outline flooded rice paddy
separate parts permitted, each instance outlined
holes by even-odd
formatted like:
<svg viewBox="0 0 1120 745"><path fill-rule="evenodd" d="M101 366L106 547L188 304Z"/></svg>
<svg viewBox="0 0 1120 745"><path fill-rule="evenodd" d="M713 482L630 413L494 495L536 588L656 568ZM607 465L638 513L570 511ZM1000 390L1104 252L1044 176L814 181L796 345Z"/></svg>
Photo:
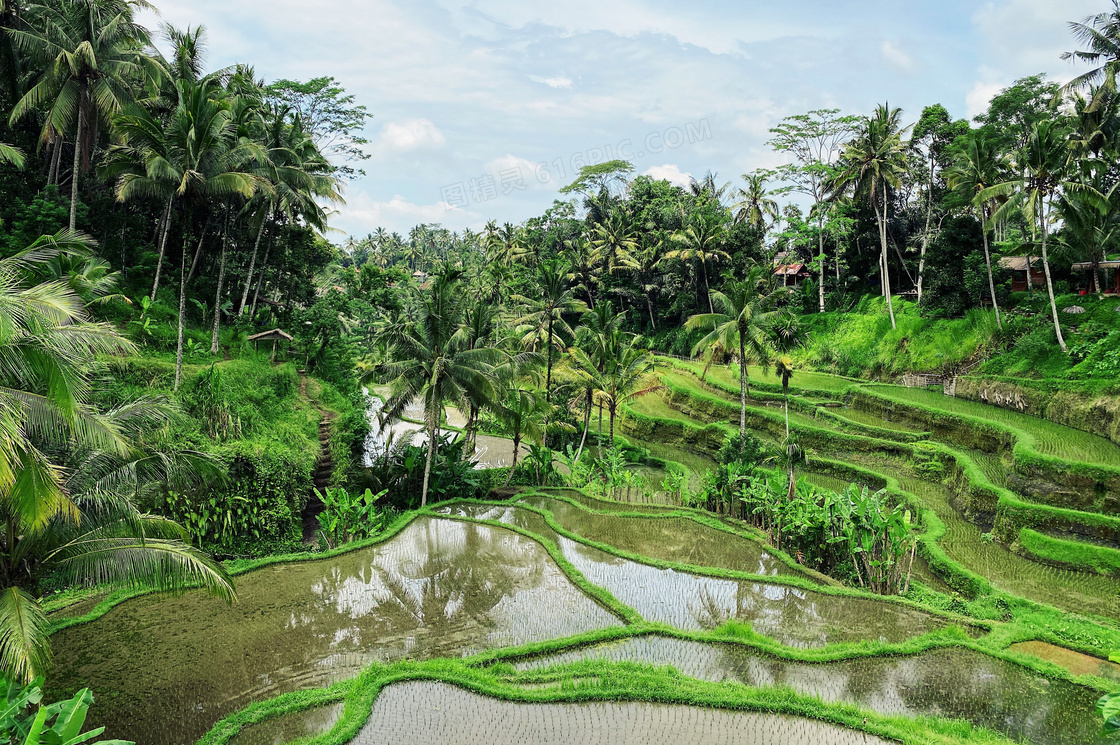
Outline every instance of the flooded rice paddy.
<svg viewBox="0 0 1120 745"><path fill-rule="evenodd" d="M813 742L834 745L885 745L886 741L834 725L792 717L660 704L619 702L573 703L519 703L498 701L442 683L414 682L391 685L379 695L367 725L352 742L356 745L433 745L571 745L647 745L651 743L703 743L707 745L806 745Z"/></svg>
<svg viewBox="0 0 1120 745"><path fill-rule="evenodd" d="M239 600L231 606L198 592L144 597L125 602L98 620L57 633L53 638L56 663L52 679L68 688L90 687L100 694L92 713L110 737L135 740L146 745L176 745L194 742L221 717L256 700L353 677L373 661L461 656L486 650L561 637L620 624L619 620L576 589L537 542L509 531L455 521L419 518L388 543L326 560L271 566L243 576L237 582Z"/></svg>

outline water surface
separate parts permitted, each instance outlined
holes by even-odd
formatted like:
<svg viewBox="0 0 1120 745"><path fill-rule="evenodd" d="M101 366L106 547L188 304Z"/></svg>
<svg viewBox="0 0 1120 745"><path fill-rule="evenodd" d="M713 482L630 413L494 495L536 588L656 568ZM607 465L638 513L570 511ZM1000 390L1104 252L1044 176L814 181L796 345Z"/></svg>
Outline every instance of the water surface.
<svg viewBox="0 0 1120 745"><path fill-rule="evenodd" d="M145 745L183 745L194 742L221 717L250 703L300 688L320 686L356 675L373 660L459 656L490 649L565 636L621 623L573 586L538 543L509 531L457 521L420 518L388 543L329 559L268 567L237 578L238 602L231 606L195 590L182 596L152 595L126 602L94 622L62 631L53 636L55 660L53 686L69 690L89 686L98 694L93 716L108 727L104 736L134 740Z"/></svg>

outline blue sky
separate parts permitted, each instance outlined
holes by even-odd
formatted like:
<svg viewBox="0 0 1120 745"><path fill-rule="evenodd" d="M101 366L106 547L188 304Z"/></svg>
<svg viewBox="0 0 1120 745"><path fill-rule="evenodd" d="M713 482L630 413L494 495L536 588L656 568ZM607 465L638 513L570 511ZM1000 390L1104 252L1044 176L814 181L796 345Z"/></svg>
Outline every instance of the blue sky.
<svg viewBox="0 0 1120 745"><path fill-rule="evenodd" d="M362 164L369 175L347 186L347 204L331 223L345 234L364 235L381 226L404 233L417 222L439 222L456 229L481 227L487 219L518 222L545 210L581 162L609 157L620 145L637 170L679 182L713 169L723 181L782 161L765 146L769 129L785 116L824 106L865 114L881 101L902 107L912 122L926 104L941 102L955 117L974 116L1000 88L1025 75L1042 72L1064 81L1076 70L1058 55L1074 47L1066 23L1105 9L1106 0L936 0L809 0L671 3L658 0L519 2L512 0L236 0L156 0L164 21L180 26L204 24L209 31L211 67L249 61L265 79L335 76L375 114L367 130L371 159Z"/></svg>

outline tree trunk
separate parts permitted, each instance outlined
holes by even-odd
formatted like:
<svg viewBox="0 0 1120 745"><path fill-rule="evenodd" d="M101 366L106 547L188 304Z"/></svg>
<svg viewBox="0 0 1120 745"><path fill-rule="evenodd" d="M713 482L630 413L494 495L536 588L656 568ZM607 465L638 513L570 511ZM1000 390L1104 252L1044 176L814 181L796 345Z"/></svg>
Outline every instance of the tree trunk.
<svg viewBox="0 0 1120 745"><path fill-rule="evenodd" d="M521 434L520 427L516 427L513 440L513 455L512 462L509 473L504 484L505 486L509 485L516 469L520 445L521 439Z"/></svg>
<svg viewBox="0 0 1120 745"><path fill-rule="evenodd" d="M701 261L701 266L704 280L705 292L708 301L710 313L714 314L714 308L711 297L705 261Z"/></svg>
<svg viewBox="0 0 1120 745"><path fill-rule="evenodd" d="M221 313L221 303L228 250L229 234L229 211L227 207L225 226L223 231L218 280L213 311L213 327L212 332L211 355L217 355L219 347L219 337Z"/></svg>
<svg viewBox="0 0 1120 745"><path fill-rule="evenodd" d="M192 280L200 257L202 248L210 226L210 221L208 218L207 221L204 225L200 239L194 253L189 271L188 270L187 279L188 283Z"/></svg>
<svg viewBox="0 0 1120 745"><path fill-rule="evenodd" d="M1061 330L1059 318L1048 259L1047 246L1047 229L1046 224L1048 216L1044 202L1040 212L1041 236L1041 250L1048 293L1057 340L1063 352L1069 352ZM1028 280L1030 279L1028 272Z"/></svg>
<svg viewBox="0 0 1120 745"><path fill-rule="evenodd" d="M84 86L79 89L77 119L71 190L71 200L69 220L69 230L72 232L76 230L76 225L79 179L81 163L81 146L83 134L83 125L84 119L82 102L84 98Z"/></svg>
<svg viewBox="0 0 1120 745"><path fill-rule="evenodd" d="M997 327L1002 328L1002 323L996 293L994 282L994 278L991 261L988 238L988 232L986 226L982 226L983 234L983 245L987 271L991 299L997 322Z"/></svg>
<svg viewBox="0 0 1120 745"><path fill-rule="evenodd" d="M190 234L189 223L184 229L184 235L183 248L181 254L179 299L177 333L176 370L175 368L174 391L179 389L182 374L184 330L186 274L186 257L189 247L189 240Z"/></svg>
<svg viewBox="0 0 1120 745"><path fill-rule="evenodd" d="M923 287L925 260L926 252L928 247L930 232L930 227L932 212L932 202L934 171L934 161L932 151L930 157L930 180L927 195L927 212L925 228L921 245L917 284L917 304L921 305L923 293Z"/></svg>
<svg viewBox="0 0 1120 745"><path fill-rule="evenodd" d="M884 184L883 193L883 201L882 212L879 222L882 253L883 275L884 292L891 321L892 329L897 328L896 323L891 292L887 246L887 222L888 210L886 201L887 197L886 188Z"/></svg>
<svg viewBox="0 0 1120 745"><path fill-rule="evenodd" d="M740 435L741 439L745 439L746 433L746 416L747 384L748 377L747 366L747 362L745 354L745 341L743 338L743 331L740 329L740 402L741 406L740 419Z"/></svg>
<svg viewBox="0 0 1120 745"><path fill-rule="evenodd" d="M603 404L601 400L598 405L599 412L598 413L598 449L600 460L602 457L602 440L603 418Z"/></svg>
<svg viewBox="0 0 1120 745"><path fill-rule="evenodd" d="M818 232L819 250L818 254L819 266L819 284L818 288L819 312L824 313L826 309L825 306L825 262L824 245L823 222L823 216L818 213ZM821 206L818 203L818 212Z"/></svg>
<svg viewBox="0 0 1120 745"><path fill-rule="evenodd" d="M245 309L248 301L248 297L252 286L252 279L255 268L257 255L264 231L267 219L262 219L262 223L259 229L254 245L243 291L238 308L238 316L243 315Z"/></svg>
<svg viewBox="0 0 1120 745"><path fill-rule="evenodd" d="M656 325L651 298L647 293L646 297L647 307L651 323L651 331L656 333Z"/></svg>
<svg viewBox="0 0 1120 745"><path fill-rule="evenodd" d="M609 445L613 452L615 442L614 434L615 430L615 420L617 404L616 404L609 407L610 433Z"/></svg>
<svg viewBox="0 0 1120 745"><path fill-rule="evenodd" d="M52 153L52 158L48 176L48 185L53 185L57 186L58 182L61 163L62 152L64 147L64 139L59 133L54 140L54 150Z"/></svg>
<svg viewBox="0 0 1120 745"><path fill-rule="evenodd" d="M263 283L266 269L268 265L268 260L272 246L271 241L266 248L266 252L262 260L261 266L254 294L252 305L250 309L250 316L255 317L257 307L260 293Z"/></svg>
<svg viewBox="0 0 1120 745"><path fill-rule="evenodd" d="M422 491L421 508L426 507L432 462L437 440L437 423L439 416L435 411L435 389L433 385L429 410L428 415L429 433L429 445L426 460Z"/></svg>
<svg viewBox="0 0 1120 745"><path fill-rule="evenodd" d="M171 213L174 197L170 197L167 202L164 214L159 245L159 252L152 289L150 296L150 301L155 302L157 292L160 280L162 264L165 255L166 243L170 228L171 220Z"/></svg>
<svg viewBox="0 0 1120 745"><path fill-rule="evenodd" d="M588 388L587 395L587 403L585 408L585 412L583 432L575 460L578 461L582 454L588 434L592 405L592 391Z"/></svg>

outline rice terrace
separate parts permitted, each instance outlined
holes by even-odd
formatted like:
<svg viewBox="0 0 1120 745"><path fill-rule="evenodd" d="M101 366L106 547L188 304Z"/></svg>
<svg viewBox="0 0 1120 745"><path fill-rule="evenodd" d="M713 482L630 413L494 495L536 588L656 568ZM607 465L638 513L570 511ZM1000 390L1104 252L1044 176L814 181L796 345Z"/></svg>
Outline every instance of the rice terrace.
<svg viewBox="0 0 1120 745"><path fill-rule="evenodd" d="M533 4L497 0L294 4L256 0L0 0L0 745L619 745L710 743L714 745L1120 745L1120 0L961 0L889 9L866 3Z"/></svg>

